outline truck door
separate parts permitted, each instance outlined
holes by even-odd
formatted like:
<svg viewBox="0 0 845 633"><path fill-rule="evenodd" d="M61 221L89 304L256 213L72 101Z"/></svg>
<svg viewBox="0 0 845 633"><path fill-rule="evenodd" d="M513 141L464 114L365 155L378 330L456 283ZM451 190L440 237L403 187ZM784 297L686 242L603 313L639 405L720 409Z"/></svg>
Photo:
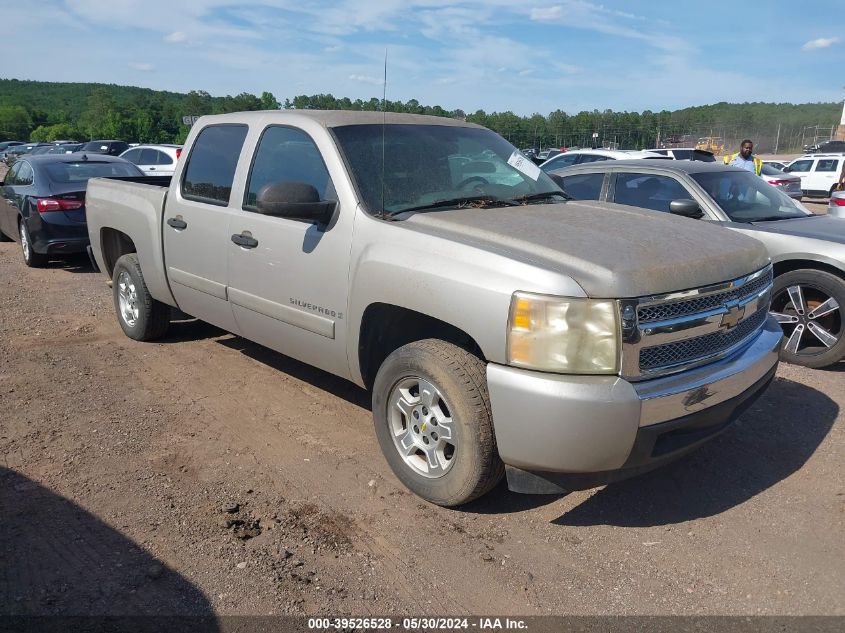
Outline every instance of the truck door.
<svg viewBox="0 0 845 633"><path fill-rule="evenodd" d="M163 235L166 266L172 292L180 309L191 315L235 333L239 333L227 298L227 253L230 245L229 235L230 204L240 204L233 194L235 174L248 130L248 126L236 124L209 125L200 132L190 150L185 167L181 172L179 187L172 187L165 205Z"/></svg>
<svg viewBox="0 0 845 633"><path fill-rule="evenodd" d="M811 185L807 188L812 191L822 192L826 195L835 183L837 182L840 171L840 161L836 158L819 158L816 162L811 177Z"/></svg>
<svg viewBox="0 0 845 633"><path fill-rule="evenodd" d="M340 376L349 376L345 327L348 295L348 273L355 200L339 201L333 220L327 227L304 221L260 214L256 206L257 193L268 183L295 182L313 185L322 200L338 200L338 195L323 157L314 140L302 129L286 126L270 125L261 132L244 189L243 197L232 211L229 228L231 240L228 244L229 297L238 327L244 337Z"/></svg>

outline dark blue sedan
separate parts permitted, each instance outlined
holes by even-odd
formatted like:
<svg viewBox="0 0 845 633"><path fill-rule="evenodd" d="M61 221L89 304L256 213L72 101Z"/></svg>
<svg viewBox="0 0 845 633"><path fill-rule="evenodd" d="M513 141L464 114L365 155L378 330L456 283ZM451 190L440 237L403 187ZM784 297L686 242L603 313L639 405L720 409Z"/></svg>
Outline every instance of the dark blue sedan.
<svg viewBox="0 0 845 633"><path fill-rule="evenodd" d="M42 267L50 260L71 254L84 252L89 243L85 212L85 195L88 179L98 177L142 177L143 173L134 165L122 159L105 155L67 154L53 155L24 156L13 165L0 185L2 196L0 203L0 240L11 238L20 241L25 263L31 267Z"/></svg>

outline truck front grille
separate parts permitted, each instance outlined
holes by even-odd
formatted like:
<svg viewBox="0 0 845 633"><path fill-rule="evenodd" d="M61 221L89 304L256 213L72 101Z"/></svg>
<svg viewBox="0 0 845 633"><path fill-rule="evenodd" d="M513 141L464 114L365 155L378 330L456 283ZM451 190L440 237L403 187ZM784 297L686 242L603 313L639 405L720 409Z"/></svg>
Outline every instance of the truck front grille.
<svg viewBox="0 0 845 633"><path fill-rule="evenodd" d="M647 323L661 321L698 313L713 309L730 302L749 296L762 290L772 284L773 278L771 268L767 273L753 280L742 286L725 291L690 299L676 301L658 305L649 305L640 307L637 311L639 323Z"/></svg>
<svg viewBox="0 0 845 633"><path fill-rule="evenodd" d="M720 352L734 347L759 329L767 317L767 308L763 307L732 330L726 331L717 331L706 335L662 345L645 348L640 351L640 369L645 370L651 370L657 368L693 362L716 352Z"/></svg>
<svg viewBox="0 0 845 633"><path fill-rule="evenodd" d="M728 356L759 333L767 318L773 280L772 267L768 266L748 276L701 288L620 302L623 339L622 375L634 381L677 372Z"/></svg>

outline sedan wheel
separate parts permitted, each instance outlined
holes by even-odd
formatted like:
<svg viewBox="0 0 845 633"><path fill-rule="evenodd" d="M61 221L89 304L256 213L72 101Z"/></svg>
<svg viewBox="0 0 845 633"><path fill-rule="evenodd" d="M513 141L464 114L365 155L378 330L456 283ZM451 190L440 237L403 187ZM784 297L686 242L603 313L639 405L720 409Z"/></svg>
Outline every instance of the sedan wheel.
<svg viewBox="0 0 845 633"><path fill-rule="evenodd" d="M777 278L775 284L771 312L784 330L784 340L781 355L786 362L817 368L828 366L841 360L845 354L845 321L842 307L845 302L845 281L831 274L822 271L801 270L788 273Z"/></svg>
<svg viewBox="0 0 845 633"><path fill-rule="evenodd" d="M22 253L24 261L27 266L39 268L45 266L47 262L47 257L42 254L36 253L33 248L30 236L23 218L19 222L19 231Z"/></svg>

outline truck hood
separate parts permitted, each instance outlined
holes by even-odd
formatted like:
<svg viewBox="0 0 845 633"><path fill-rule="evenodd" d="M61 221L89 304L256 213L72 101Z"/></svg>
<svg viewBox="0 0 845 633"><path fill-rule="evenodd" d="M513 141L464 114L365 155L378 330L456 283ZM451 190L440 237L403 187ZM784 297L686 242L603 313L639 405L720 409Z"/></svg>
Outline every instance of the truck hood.
<svg viewBox="0 0 845 633"><path fill-rule="evenodd" d="M843 218L826 216L810 216L806 217L768 222L755 223L751 225L741 225L745 228L773 233L803 237L845 244L845 222Z"/></svg>
<svg viewBox="0 0 845 633"><path fill-rule="evenodd" d="M415 214L401 223L407 228L439 236L569 276L580 285L588 296L598 298L616 298L637 297L689 289L737 278L764 267L770 261L765 247L758 241L701 221L614 204L570 201L566 203L483 209L469 208Z"/></svg>

